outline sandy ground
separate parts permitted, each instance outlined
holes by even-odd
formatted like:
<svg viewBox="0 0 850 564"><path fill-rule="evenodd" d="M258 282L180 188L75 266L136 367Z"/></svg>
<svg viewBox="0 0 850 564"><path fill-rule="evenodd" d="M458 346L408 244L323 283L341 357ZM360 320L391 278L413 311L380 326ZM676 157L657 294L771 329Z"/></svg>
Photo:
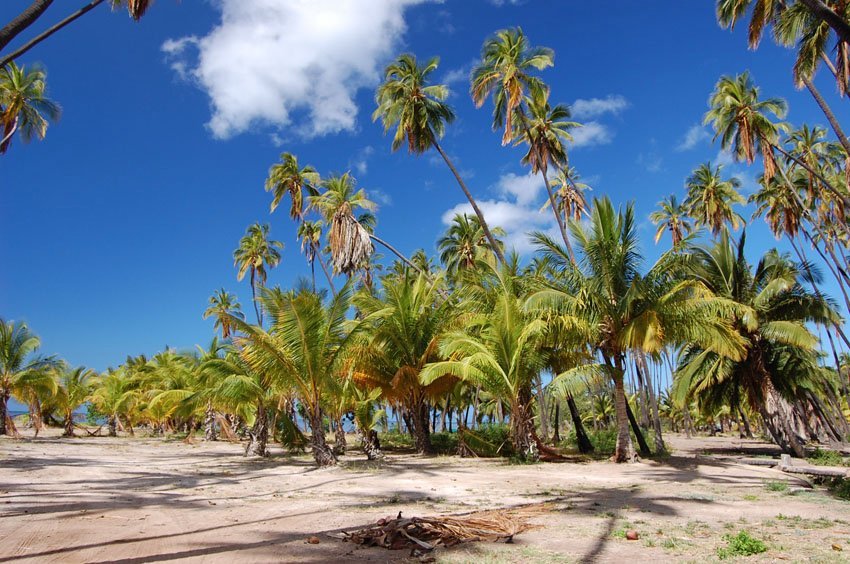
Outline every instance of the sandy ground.
<svg viewBox="0 0 850 564"><path fill-rule="evenodd" d="M850 554L850 503L835 499L822 489L808 489L805 481L770 469L743 465L710 454L742 446L756 451L766 445L721 438L688 440L671 435L673 455L662 463L652 461L618 466L603 461L518 465L492 460L389 454L384 463L372 465L357 453L345 457L337 468L316 470L307 456L286 456L277 449L270 460L247 460L237 444L167 441L159 439L59 438L49 432L47 437L31 440L0 439L0 562L264 562L395 561L408 559L407 552L357 548L325 534L365 526L402 511L405 516L444 514L548 501L552 509L534 520L543 527L517 537L513 544L469 544L433 554L438 562L623 562L714 561L724 535L744 530L768 543L769 551L747 562L790 561L841 562ZM622 532L630 527L641 533L638 541L626 541ZM320 536L320 544L306 544L309 535ZM790 485L785 491L776 491L779 480Z"/></svg>

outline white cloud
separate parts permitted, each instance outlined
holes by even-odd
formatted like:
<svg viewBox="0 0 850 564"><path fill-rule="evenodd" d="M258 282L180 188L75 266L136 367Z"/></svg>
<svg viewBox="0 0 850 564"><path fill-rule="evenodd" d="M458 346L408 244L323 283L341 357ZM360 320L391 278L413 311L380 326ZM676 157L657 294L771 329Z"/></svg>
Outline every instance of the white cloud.
<svg viewBox="0 0 850 564"><path fill-rule="evenodd" d="M613 132L606 126L597 122L592 121L586 123L581 127L573 129L570 133L573 138L571 144L573 148L587 146L602 145L611 143L614 136Z"/></svg>
<svg viewBox="0 0 850 564"><path fill-rule="evenodd" d="M696 124L690 127L676 148L677 151L686 151L692 149L702 142L706 140L710 139L710 135L703 126Z"/></svg>
<svg viewBox="0 0 850 564"><path fill-rule="evenodd" d="M542 178L528 175L518 175L509 173L502 176L493 188L501 195L501 199L477 201L490 228L501 227L508 234L503 238L507 249L514 249L520 253L528 253L534 249L528 236L528 232L539 230L554 236L559 232L550 210L540 211L544 199ZM475 215L469 203L455 205L442 215L442 223L448 227L456 214Z"/></svg>
<svg viewBox="0 0 850 564"><path fill-rule="evenodd" d="M610 95L604 98L578 99L570 106L573 117L577 119L591 119L609 113L617 115L630 106L627 99L620 95Z"/></svg>
<svg viewBox="0 0 850 564"><path fill-rule="evenodd" d="M652 173L656 173L661 171L663 167L663 158L655 151L653 150L647 153L638 154L637 163L648 172Z"/></svg>
<svg viewBox="0 0 850 564"><path fill-rule="evenodd" d="M348 168L353 170L360 175L365 175L368 171L368 162L370 158L374 153L374 148L371 146L366 146L356 153L357 154L349 160Z"/></svg>
<svg viewBox="0 0 850 564"><path fill-rule="evenodd" d="M375 85L379 79L379 65L393 54L406 28L404 14L406 8L428 0L370 0L366 10L360 0L219 0L213 3L221 12L221 22L203 37L188 36L163 42L162 49L178 76L188 77L210 96L212 113L208 126L216 138L224 139L262 125L295 128L299 134L310 137L354 129L358 110L354 98L359 89ZM197 50L197 58L191 57L193 48Z"/></svg>

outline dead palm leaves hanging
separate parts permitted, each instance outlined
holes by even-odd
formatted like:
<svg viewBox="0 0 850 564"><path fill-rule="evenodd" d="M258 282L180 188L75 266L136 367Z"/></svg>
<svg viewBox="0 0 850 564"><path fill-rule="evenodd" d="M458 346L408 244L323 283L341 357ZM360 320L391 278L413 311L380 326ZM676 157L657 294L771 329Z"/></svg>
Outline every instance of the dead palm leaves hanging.
<svg viewBox="0 0 850 564"><path fill-rule="evenodd" d="M354 217L350 205L345 201L333 215L330 228L329 237L333 265L335 274L341 273L349 275L366 265L373 251L369 233Z"/></svg>

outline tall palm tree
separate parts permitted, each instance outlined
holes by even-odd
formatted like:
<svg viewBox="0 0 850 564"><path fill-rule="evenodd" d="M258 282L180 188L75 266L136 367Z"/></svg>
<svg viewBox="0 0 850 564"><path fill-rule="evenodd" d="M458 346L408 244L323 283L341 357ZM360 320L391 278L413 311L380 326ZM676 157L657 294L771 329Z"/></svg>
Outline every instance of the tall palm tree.
<svg viewBox="0 0 850 564"><path fill-rule="evenodd" d="M732 358L707 350L694 343L686 345L675 376L675 392L680 401L698 399L707 406L716 406L723 402L737 402L742 397L753 411L760 413L768 431L776 443L786 451L799 456L806 456L803 446L791 424L791 404L800 386L810 386L821 378L817 360L817 339L806 326L807 323L830 324L837 320L837 316L828 303L805 290L799 281L800 275L796 266L773 250L764 255L753 271L744 255L744 235L736 246L724 236L714 247L696 249L688 274L719 296L736 305L730 310L732 326L744 345L745 354Z"/></svg>
<svg viewBox="0 0 850 564"><path fill-rule="evenodd" d="M262 317L257 301L257 285L264 285L268 275L267 268L271 269L277 266L281 259L280 250L285 246L281 242L269 239L269 225L256 223L247 228L246 233L241 239L238 248L233 252L234 264L237 268L237 280L241 281L246 273L250 273L250 282L252 293L252 298L258 323L262 326Z"/></svg>
<svg viewBox="0 0 850 564"><path fill-rule="evenodd" d="M588 341L605 363L597 368L613 380L615 392L614 400L618 432L614 460L620 463L633 460L634 452L630 435L624 382L626 354L637 353L655 354L671 344L698 342L707 348L732 356L740 355L740 345L717 314L723 307L701 285L679 278L681 255L667 252L644 274L640 268L642 258L638 249L637 232L632 204L623 210L616 209L607 198L594 202L589 225L574 222L571 227L582 257L575 265L565 252L549 237L540 233L534 235L540 251L560 267L564 275L548 288L537 293L529 300L532 306L562 312L584 321L587 326L595 329Z"/></svg>
<svg viewBox="0 0 850 564"><path fill-rule="evenodd" d="M566 221L562 220L548 176L549 164L560 170L569 169L568 160L565 142L572 140L569 130L581 125L575 122L568 121L571 115L568 106L558 104L552 108L548 101L549 94L547 90L534 90L527 99L528 117L514 124L514 136L516 144L527 143L528 149L521 162L530 166L533 174L542 173L550 205L563 240L568 250L572 254L572 248L566 229ZM568 175L564 175L564 180L570 180Z"/></svg>
<svg viewBox="0 0 850 564"><path fill-rule="evenodd" d="M703 163L685 180L688 194L683 206L689 216L693 218L697 226L705 226L709 228L713 235L717 236L730 225L736 230L744 223L743 219L732 207L737 204L743 204L747 201L739 194L740 181L734 177L728 180L723 180L721 173L722 165L714 167L709 163Z"/></svg>
<svg viewBox="0 0 850 564"><path fill-rule="evenodd" d="M443 275L437 275L433 282L424 274L415 274L407 270L400 276L386 276L382 282L382 293L377 295L366 292L356 294L354 304L364 317L358 326L362 332L359 346L352 353L355 382L366 389L380 388L384 398L400 405L411 416L417 451L424 453L432 452L428 417L431 400L446 392L455 382L454 378L425 382L419 377L426 364L440 359L438 348L440 340L452 318L452 312L456 305L454 301L445 299L441 294L444 283Z"/></svg>
<svg viewBox="0 0 850 564"><path fill-rule="evenodd" d="M59 365L55 357L41 357L37 353L42 341L31 332L25 323L5 320L0 317L0 435L7 435L11 430L7 428L8 412L8 399L13 396L26 401L30 405L35 392L43 388L55 388L55 381L52 377L51 371Z"/></svg>
<svg viewBox="0 0 850 564"><path fill-rule="evenodd" d="M18 67L13 61L0 70L0 126L2 133L0 137L0 154L5 154L15 133L20 132L22 138L26 143L35 138L44 139L50 121L58 120L61 114L61 107L47 97L46 74L43 70L37 68L29 70L24 67Z"/></svg>
<svg viewBox="0 0 850 564"><path fill-rule="evenodd" d="M496 257L487 243L486 237L477 218L464 214L456 214L443 236L438 240L437 247L440 254L440 260L446 269L449 276L455 276L462 272L474 269L478 261L493 263ZM504 236L504 231L497 227L494 231L496 236ZM504 244L497 239L497 243L501 248Z"/></svg>
<svg viewBox="0 0 850 564"><path fill-rule="evenodd" d="M438 67L439 59L435 57L420 65L413 54L402 54L385 69L383 82L377 90L375 98L377 106L372 120L381 120L386 132L395 127L391 150L396 151L406 142L409 152L419 155L433 147L445 161L471 206L494 253L503 262L504 256L483 214L460 174L439 143L444 134L446 124L454 121L455 113L445 101L448 96L448 88L444 85L429 85L429 77Z"/></svg>
<svg viewBox="0 0 850 564"><path fill-rule="evenodd" d="M661 200L658 204L659 209L651 213L649 217L653 224L658 225L655 237L656 245L665 232L669 231L672 239L673 248L677 248L681 243L693 230L693 226L689 220L687 207L682 203L680 203L675 195L670 195Z"/></svg>
<svg viewBox="0 0 850 564"><path fill-rule="evenodd" d="M514 137L514 119L521 108L524 98L531 93L543 91L547 89L540 79L530 74L531 69L542 70L554 64L554 53L551 49L540 47L532 47L520 27L498 31L484 42L481 53L481 62L472 70L470 94L476 106L480 108L488 97L492 97L494 107L493 118L493 130L504 128L502 144L507 145Z"/></svg>
<svg viewBox="0 0 850 564"><path fill-rule="evenodd" d="M322 257L321 242L323 223L320 219L315 221L303 221L298 228L297 235L301 243L301 250L310 265L313 288L315 292L315 262L318 258L321 267L328 281L332 293L336 293L332 278Z"/></svg>
<svg viewBox="0 0 850 564"><path fill-rule="evenodd" d="M64 437L74 437L74 412L88 400L91 393L94 380L97 375L95 371L83 367L71 368L63 366L59 376L59 386L57 396L57 405L64 418Z"/></svg>
<svg viewBox="0 0 850 564"><path fill-rule="evenodd" d="M229 315L234 315L244 319L244 315L241 311L241 307L236 296L228 292L224 288L220 288L208 299L209 305L203 315L203 320L212 316L215 317L214 330L221 329L221 334L223 339L229 338L231 331L231 326L229 322Z"/></svg>
<svg viewBox="0 0 850 564"><path fill-rule="evenodd" d="M294 220L302 222L304 218L304 193L306 192L310 195L317 193L320 180L319 174L312 166L307 165L302 168L298 163L296 156L290 153L282 153L280 157L282 161L271 166L265 184L265 191L273 191L273 199L271 205L271 212L274 212L284 195L288 194L291 198L290 217Z"/></svg>

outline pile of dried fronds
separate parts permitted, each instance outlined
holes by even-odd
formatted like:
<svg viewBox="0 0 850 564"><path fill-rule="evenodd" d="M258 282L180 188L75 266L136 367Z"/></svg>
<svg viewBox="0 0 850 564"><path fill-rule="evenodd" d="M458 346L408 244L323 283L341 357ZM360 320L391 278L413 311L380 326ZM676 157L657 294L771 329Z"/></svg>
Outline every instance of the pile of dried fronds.
<svg viewBox="0 0 850 564"><path fill-rule="evenodd" d="M373 248L368 231L356 220L350 206L347 202L342 204L332 217L329 236L334 272L348 275L368 264L368 259L373 252Z"/></svg>
<svg viewBox="0 0 850 564"><path fill-rule="evenodd" d="M396 518L381 519L374 525L357 531L341 533L340 538L364 546L376 546L393 550L410 549L412 554L428 552L440 546L448 547L467 542L483 541L496 542L511 542L514 536L539 527L528 522L528 519L547 510L546 506L539 504L513 509L486 511L457 516L444 516L403 518L400 511Z"/></svg>

